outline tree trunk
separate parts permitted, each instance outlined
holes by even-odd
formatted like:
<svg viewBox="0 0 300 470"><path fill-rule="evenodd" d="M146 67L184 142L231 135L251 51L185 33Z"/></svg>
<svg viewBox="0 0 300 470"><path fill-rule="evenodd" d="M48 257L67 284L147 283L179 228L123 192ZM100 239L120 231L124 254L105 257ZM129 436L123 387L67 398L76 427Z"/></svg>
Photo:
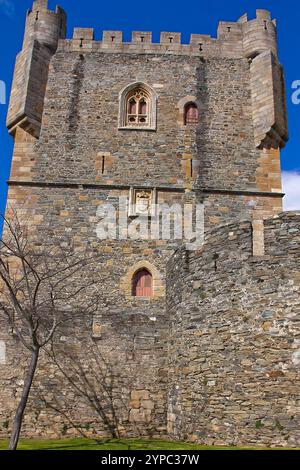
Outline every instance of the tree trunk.
<svg viewBox="0 0 300 470"><path fill-rule="evenodd" d="M23 418L32 384L37 366L39 355L39 348L36 348L32 353L31 358L30 365L28 370L26 374L23 388L21 397L13 422L12 431L10 440L9 445L9 450L16 450L18 444L21 428L23 422Z"/></svg>

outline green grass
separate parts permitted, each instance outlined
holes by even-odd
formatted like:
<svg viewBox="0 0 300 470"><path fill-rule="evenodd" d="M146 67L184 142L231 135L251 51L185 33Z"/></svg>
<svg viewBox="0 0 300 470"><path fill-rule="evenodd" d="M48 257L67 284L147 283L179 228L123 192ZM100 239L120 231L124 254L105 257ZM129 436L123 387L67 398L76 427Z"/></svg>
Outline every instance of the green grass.
<svg viewBox="0 0 300 470"><path fill-rule="evenodd" d="M18 448L20 450L250 450L266 450L266 448L258 447L236 447L214 446L206 446L197 444L159 440L133 439L106 439L100 440L94 439L75 438L71 439L51 440L32 440L28 439L20 441ZM0 440L0 450L6 450L8 442L4 440Z"/></svg>

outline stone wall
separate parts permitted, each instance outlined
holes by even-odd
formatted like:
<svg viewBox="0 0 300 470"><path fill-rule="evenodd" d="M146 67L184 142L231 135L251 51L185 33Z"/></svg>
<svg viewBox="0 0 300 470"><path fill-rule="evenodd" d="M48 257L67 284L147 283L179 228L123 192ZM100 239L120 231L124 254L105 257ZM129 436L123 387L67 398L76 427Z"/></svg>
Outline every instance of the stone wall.
<svg viewBox="0 0 300 470"><path fill-rule="evenodd" d="M98 220L96 213L98 205L108 199L117 201L118 192L114 198L110 192L100 194L97 190L79 190L70 188L64 191L63 199L60 189L50 188L46 191L40 188L24 188L14 193L11 187L11 197L20 217L28 216L32 229L42 233L46 230L49 237L69 234L78 249L93 251L100 259L97 269L99 278L98 293L102 301L93 317L82 314L81 320L68 325L58 332L55 338L60 364L69 373L71 363L87 369L93 367L89 372L99 400L108 402L108 395L104 393L100 369L108 369L109 386L114 399L114 407L119 419L119 432L130 436L139 435L166 435L167 378L165 370L168 324L165 308L165 267L172 250L165 241L155 242L98 240L95 232ZM109 435L106 425L89 404L65 379L58 367L43 353L31 396L23 429L24 435L31 436L51 437L77 434L76 427L80 426L87 435ZM0 435L4 437L11 425L16 399L20 394L24 371L27 363L26 351L16 338L12 336L7 324L2 319L0 338L2 371L0 381ZM154 277L154 296L150 298L138 298L131 296L132 276L141 267L149 268ZM93 364L96 356L99 363ZM47 400L47 408L42 398Z"/></svg>
<svg viewBox="0 0 300 470"><path fill-rule="evenodd" d="M168 313L172 325L169 340L169 385L168 432L176 438L197 440L207 444L233 444L279 446L299 446L299 321L300 308L299 297L300 245L299 214L284 213L264 223L265 256L254 257L252 253L252 228L249 222L228 225L213 231L201 252L191 253L180 249L168 263L167 277L173 281L167 285L168 303Z"/></svg>
<svg viewBox="0 0 300 470"><path fill-rule="evenodd" d="M131 436L166 436L167 377L165 371L167 324L163 300L155 299L140 301L126 299L124 295L114 294L113 277L118 278L117 269L112 266L107 270L106 264L117 264L116 259L107 254L102 256L106 274L103 278L103 290L111 289L111 293L103 300L101 311L93 318L82 315L82 318L59 330L56 335L54 349L58 365L53 362L45 352L41 355L38 371L31 392L23 428L23 436L49 438L78 435L79 430L87 435L111 437L105 419L114 424L113 414L116 414L118 424L115 429L122 435ZM28 361L26 351L16 338L12 338L6 324L1 323L0 345L1 349L0 436L5 438L10 430L17 399L20 395L24 371ZM86 396L98 401L105 412L101 416L90 403ZM65 374L75 379L75 387L66 379ZM135 259L128 256L128 263ZM48 346L47 353L51 352ZM5 358L3 350L5 345Z"/></svg>
<svg viewBox="0 0 300 470"><path fill-rule="evenodd" d="M85 54L57 52L51 62L40 137L34 144L29 158L25 155L20 160L17 145L12 167L11 182L22 186L24 181L47 185L98 185L100 193L104 185L111 190L142 186L168 189L176 202L178 191L195 190L207 199L206 224L226 223L236 217L244 218L246 212L253 213L253 209L260 212L260 219L281 211L280 156L279 151L260 150L255 147L251 111L250 72L247 59L210 59L201 64L197 58L179 56L171 58L160 55L145 59L144 55L111 55L108 63L105 55L97 53ZM158 95L157 131L118 130L119 108L119 93L128 84L140 80L150 85ZM178 121L178 104L185 96L195 95L200 108L200 122L198 128L188 128ZM21 138L27 147L26 135L16 134L16 143L23 149ZM189 172L192 164L193 173Z"/></svg>
<svg viewBox="0 0 300 470"><path fill-rule="evenodd" d="M190 45L181 44L181 34L162 32L159 45L154 43L150 32L133 32L132 43L123 43L121 31L105 31L101 42L95 41L93 28L75 28L73 40L65 40L66 14L58 7L55 12L48 10L47 1L34 1L33 9L28 13L23 48L17 62L8 119L9 130L16 136L17 152L23 138L27 148L27 137L16 133L21 127L38 138L30 151L30 158L14 155L11 181L20 183L31 180L37 183L100 184L112 187L133 186L166 187L170 190L178 189L204 191L209 201L206 207L229 207L223 200L224 193L237 202L234 211L224 212L219 223L228 222L239 212L238 217L243 219L243 212L248 210L248 195L259 199L259 218L265 218L281 210L280 157L278 146L283 146L287 138L284 84L277 54L276 23L267 11L258 9L255 19L249 20L246 14L236 22L220 22L217 39L202 35L192 35ZM136 82L148 84L157 96L157 131L131 131L119 129L119 96L124 88ZM200 113L200 124L196 127L187 129L178 113L179 103L191 96L195 97ZM256 84L268 79L268 103L266 112L264 89L257 95ZM261 64L265 57L270 57L267 70ZM206 225L211 223L214 213L207 213ZM24 84L19 80L25 76Z"/></svg>

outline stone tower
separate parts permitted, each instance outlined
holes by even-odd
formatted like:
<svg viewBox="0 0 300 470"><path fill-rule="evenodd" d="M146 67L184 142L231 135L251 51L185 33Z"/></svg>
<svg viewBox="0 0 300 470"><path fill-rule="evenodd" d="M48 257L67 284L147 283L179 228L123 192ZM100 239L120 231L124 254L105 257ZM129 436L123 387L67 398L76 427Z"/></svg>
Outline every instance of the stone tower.
<svg viewBox="0 0 300 470"><path fill-rule="evenodd" d="M66 15L58 6L54 12L48 10L47 0L36 0L27 16L23 48L17 58L7 122L9 132L14 136L15 144L9 187L8 203L37 229L46 225L50 214L54 232L63 234L67 229L79 247L90 245L102 254L103 298L101 309L80 333L117 359L124 407L120 427L120 433L134 435L137 426L141 433L196 439L206 442L231 442L222 403L218 403L216 423L211 423L213 412L213 395L207 403L207 413L193 421L192 405L206 392L209 381L214 392L215 377L209 379L209 360L196 338L201 338L204 295L199 266L220 274L220 278L212 277L216 289L206 289L211 300L226 277L226 269L217 271L225 256L239 270L241 260L245 260L244 280L250 275L253 254L263 263L271 245L272 236L281 238L278 228L265 220L282 212L280 153L288 138L283 71L277 55L276 22L266 10L257 10L255 19L249 21L246 14L236 22L220 22L216 39L208 35L192 34L189 44L182 44L180 32L161 32L160 43L153 43L151 32L133 32L131 43L123 43L121 31L104 31L102 41L95 41L93 28L75 28L72 39L65 39ZM184 248L190 237L171 239L160 237L130 238L126 227L118 231L118 237L98 239L99 208L108 203L114 205L118 214L120 196L126 201L126 223L134 223L139 215L148 221L155 216L157 205L200 206L203 212L206 241L202 259L202 246L194 253ZM241 414L229 424L235 433L234 442L252 442L257 429L250 416L255 406L261 406L260 413L272 414L272 404L256 405L244 399ZM34 412L25 425L28 435L59 435L65 423L52 410L42 414L33 432ZM12 368L18 353L17 345L3 334L6 355L3 361L8 387L1 386L1 390L16 393L16 379L22 375L22 366ZM104 430L84 404L78 401L73 421L87 424L100 433ZM207 352L226 319L215 321L216 309L211 311L211 324L205 325ZM51 396L57 384L54 370L48 365L40 373L40 381ZM6 400L0 416L9 421L14 401ZM286 220L287 238L299 236L293 234L295 219ZM260 428L259 442L270 444L270 433ZM248 352L236 349L236 356L249 365ZM291 426L291 445L295 444L295 420ZM222 353L212 366L222 369ZM241 369L239 380L247 381L247 370ZM244 287L240 285L235 296L243 298ZM290 305L298 303L294 292L290 294ZM281 312L283 308L275 294L273 301ZM73 395L65 392L63 396L69 405ZM250 342L256 334L254 326L247 337ZM193 382L188 374L195 376L199 373L202 378ZM283 264L293 255L287 249ZM217 389L220 399L226 400L223 390ZM277 443L285 442L278 430ZM267 387L276 394L276 387L268 383ZM266 275L265 290L272 280ZM216 248L224 247L223 256ZM33 397L31 406L37 406Z"/></svg>
<svg viewBox="0 0 300 470"><path fill-rule="evenodd" d="M66 16L63 10L58 6L56 12L48 11L48 0L34 0L32 11L27 11L24 39L22 50L17 57L7 120L7 127L13 135L19 127L36 137L39 136L44 105L45 94L48 78L48 74L51 57L55 54L59 39L65 38L66 30Z"/></svg>

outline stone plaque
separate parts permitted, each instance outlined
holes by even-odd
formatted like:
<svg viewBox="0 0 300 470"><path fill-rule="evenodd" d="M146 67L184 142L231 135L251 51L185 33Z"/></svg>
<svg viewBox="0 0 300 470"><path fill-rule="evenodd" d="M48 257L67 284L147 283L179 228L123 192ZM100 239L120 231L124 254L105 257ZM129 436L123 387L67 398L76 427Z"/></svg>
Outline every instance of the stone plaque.
<svg viewBox="0 0 300 470"><path fill-rule="evenodd" d="M154 216L155 214L156 193L156 189L137 189L131 188L130 193L129 216Z"/></svg>
<svg viewBox="0 0 300 470"><path fill-rule="evenodd" d="M150 215L151 213L152 193L151 191L136 191L135 196L136 215L142 214L140 215Z"/></svg>

